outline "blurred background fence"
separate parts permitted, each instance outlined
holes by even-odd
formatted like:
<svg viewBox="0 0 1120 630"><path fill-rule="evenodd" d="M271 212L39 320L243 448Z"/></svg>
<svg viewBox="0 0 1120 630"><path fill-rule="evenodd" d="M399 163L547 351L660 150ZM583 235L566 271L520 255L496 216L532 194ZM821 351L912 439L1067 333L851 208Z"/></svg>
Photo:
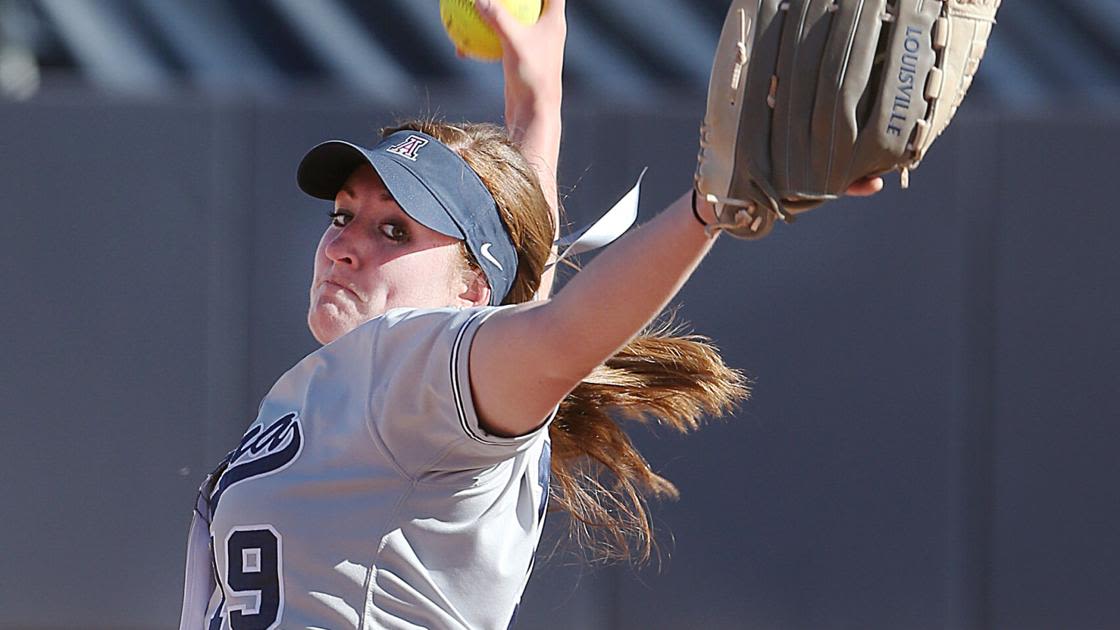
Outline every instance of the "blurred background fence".
<svg viewBox="0 0 1120 630"><path fill-rule="evenodd" d="M682 500L655 508L663 543L662 562L646 569L581 567L563 549L536 566L518 628L1112 628L1120 626L1120 542L1117 538L1120 432L1120 219L1114 207L1114 157L1120 142L1120 2L1006 2L973 96L904 192L890 188L872 200L838 201L755 244L723 239L681 296L679 317L721 344L729 360L755 378L755 397L736 415L685 439L635 432L653 465L682 488ZM365 138L400 115L437 114L453 119L501 120L499 68L455 60L431 0L0 0L0 208L7 220L1 231L0 399L7 413L0 448L0 487L7 504L0 522L0 628L175 628L190 507L199 480L239 437L271 382L315 345L303 322L311 256L328 208L296 191L293 168L306 149L326 137ZM561 184L573 223L596 217L648 165L642 215L646 219L690 184L707 72L724 2L572 0Z"/></svg>

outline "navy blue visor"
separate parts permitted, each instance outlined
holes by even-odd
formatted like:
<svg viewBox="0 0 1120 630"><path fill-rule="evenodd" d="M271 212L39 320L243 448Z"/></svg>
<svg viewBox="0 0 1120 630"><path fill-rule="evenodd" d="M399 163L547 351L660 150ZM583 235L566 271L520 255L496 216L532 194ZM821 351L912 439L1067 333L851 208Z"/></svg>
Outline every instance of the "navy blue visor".
<svg viewBox="0 0 1120 630"><path fill-rule="evenodd" d="M501 221L495 201L479 177L459 155L433 137L417 131L405 130L393 133L369 149L345 141L333 140L316 145L303 158L298 168L297 181L300 188L312 197L332 201L356 168L368 164L376 171L395 200L406 214L419 223L442 234L463 240L486 276L491 290L490 305L500 305L510 290L517 271L518 261L516 250Z"/></svg>

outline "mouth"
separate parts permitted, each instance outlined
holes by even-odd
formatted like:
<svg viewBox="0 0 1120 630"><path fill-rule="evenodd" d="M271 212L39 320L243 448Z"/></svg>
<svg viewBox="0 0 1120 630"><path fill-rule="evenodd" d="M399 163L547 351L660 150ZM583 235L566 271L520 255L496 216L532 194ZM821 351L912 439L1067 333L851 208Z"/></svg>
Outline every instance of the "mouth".
<svg viewBox="0 0 1120 630"><path fill-rule="evenodd" d="M361 298L353 288L347 284L333 279L324 279L320 284L322 287L327 285L340 288L355 299L361 302Z"/></svg>

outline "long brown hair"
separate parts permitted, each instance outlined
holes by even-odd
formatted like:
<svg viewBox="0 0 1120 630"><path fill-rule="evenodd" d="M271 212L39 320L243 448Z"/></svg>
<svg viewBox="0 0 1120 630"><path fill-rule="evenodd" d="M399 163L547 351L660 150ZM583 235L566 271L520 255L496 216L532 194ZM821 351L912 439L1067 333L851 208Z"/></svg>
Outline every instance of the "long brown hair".
<svg viewBox="0 0 1120 630"><path fill-rule="evenodd" d="M563 400L549 430L552 446L550 503L568 515L570 536L595 560L626 559L644 563L655 547L646 497L675 498L679 494L673 484L653 471L622 428L621 422L653 423L683 433L697 429L703 416L723 417L749 395L744 375L724 364L717 349L704 337L682 334L664 322L643 332L586 378ZM523 303L533 299L550 254L555 231L550 210L535 172L501 127L483 123L450 124L433 120L410 120L382 131L383 135L406 129L428 133L456 151L478 174L495 199L503 221L519 254L519 268L505 304ZM464 245L464 258L472 260Z"/></svg>

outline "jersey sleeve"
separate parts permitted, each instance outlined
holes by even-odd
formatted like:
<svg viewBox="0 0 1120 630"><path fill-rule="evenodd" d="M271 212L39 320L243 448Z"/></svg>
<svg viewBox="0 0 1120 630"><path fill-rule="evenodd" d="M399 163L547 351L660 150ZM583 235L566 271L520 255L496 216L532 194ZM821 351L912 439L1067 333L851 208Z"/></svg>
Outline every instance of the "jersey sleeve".
<svg viewBox="0 0 1120 630"><path fill-rule="evenodd" d="M540 419L539 428L526 435L510 438L489 434L481 426L472 398L469 370L469 353L476 333L485 320L503 307L481 307L469 309L393 310L383 317L372 344L371 371L373 380L368 423L373 437L405 474L416 477L424 474L489 468L528 448L544 436L551 417Z"/></svg>

